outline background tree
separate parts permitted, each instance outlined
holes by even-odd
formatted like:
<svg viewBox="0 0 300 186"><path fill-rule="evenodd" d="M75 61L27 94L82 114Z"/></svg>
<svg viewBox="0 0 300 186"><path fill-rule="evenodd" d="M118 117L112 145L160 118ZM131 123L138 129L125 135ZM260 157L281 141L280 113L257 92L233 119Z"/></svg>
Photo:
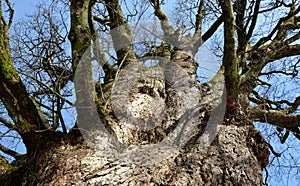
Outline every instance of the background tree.
<svg viewBox="0 0 300 186"><path fill-rule="evenodd" d="M0 174L3 185L29 184L61 185L69 183L96 184L142 184L185 185L248 184L253 185L262 184L262 171L269 163L269 150L272 157L279 157L284 154L276 151L269 140L279 139L282 144L288 139L299 140L299 89L298 76L300 46L299 17L300 5L295 1L256 1L238 0L233 2L225 0L215 1L180 1L173 2L154 0L137 2L119 1L100 1L88 0L54 1L44 6L38 4L36 13L12 27L14 10L10 2L6 0L2 6L0 30L0 95L2 107L0 121L2 125L0 151L16 159L11 165L1 156ZM154 85L147 80L136 82L131 90L131 101L125 100L110 94L116 88L125 91L127 87L122 87L122 77L123 83L140 71L131 71L144 57L156 57L172 61L164 68L175 69L180 65L193 85L193 89L185 89L187 82L180 74L170 82L160 76L150 78ZM131 144L141 146L141 151L130 151L133 161L122 161L103 155L106 151L97 151L86 144L87 137L96 137L85 131L99 131L99 126L91 122L95 115L99 116L107 131L116 136L109 143L121 149ZM211 81L198 85L197 64L193 58L204 41L210 46L222 63L221 69ZM128 108L137 113L140 119L148 119L146 113L158 114L160 106L150 107L153 101L161 100L165 105L166 118L156 123L156 127L148 131L139 131L126 126L125 122L117 117L116 112ZM133 31L126 25L129 21L136 24L150 17L154 20L159 20L164 37L157 42L143 43L134 43ZM204 130L209 120L209 116L221 111L226 103L226 113L218 134L209 147L203 150L198 148L205 134ZM193 132L190 139L179 149L161 149L154 147L171 133L179 136L178 128ZM79 63L86 57L102 65L102 72L92 89L88 86L92 76L88 73L82 73L82 77L76 80L76 76L82 69L88 72L91 68L89 63ZM26 148L26 154L22 155L7 146L4 138L21 139ZM195 117L195 125L180 125L180 118L196 105L200 105ZM97 39L110 31L117 31L110 33L115 54L108 50L102 50L104 46L112 43L99 43ZM166 159L156 164L136 166L135 162L169 154ZM254 126L253 122L262 122L261 126L276 126L265 132L266 141ZM290 169L299 169L296 155L290 155ZM184 92L188 95L200 95L186 100L188 104L183 106L180 95ZM216 95L223 95L222 85L224 76L226 90L225 99L215 102ZM95 102L97 106L97 113L86 108ZM134 103L138 100L148 103L141 108ZM158 151L147 156L144 149L153 149ZM155 66L145 68L160 72ZM167 6L171 7L175 10L164 11ZM76 88L76 103L72 90ZM76 109L77 119L71 117ZM174 85L183 86L181 90L176 89ZM95 132L98 137L105 134ZM112 109L118 105L117 111Z"/></svg>

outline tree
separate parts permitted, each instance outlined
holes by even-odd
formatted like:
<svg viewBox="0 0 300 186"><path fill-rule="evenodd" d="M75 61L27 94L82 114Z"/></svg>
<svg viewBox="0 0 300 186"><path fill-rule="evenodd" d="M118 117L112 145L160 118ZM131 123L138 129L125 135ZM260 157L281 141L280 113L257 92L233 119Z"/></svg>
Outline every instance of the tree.
<svg viewBox="0 0 300 186"><path fill-rule="evenodd" d="M170 2L156 0L133 2L113 0L109 1L86 0L54 1L46 8L41 5L37 7L37 12L26 21L15 26L15 31L9 32L12 28L14 11L10 2L6 0L0 13L1 18L0 29L0 97L3 110L0 122L4 128L1 137L20 137L26 148L26 154L22 155L0 143L0 150L7 155L14 157L15 161L9 164L1 155L0 176L2 185L66 185L70 184L161 185L257 185L262 184L262 171L269 163L269 150L276 156L275 148L268 144L252 123L260 122L276 126L276 132L283 144L291 134L300 140L299 121L299 95L290 93L286 96L284 89L274 79L284 77L293 81L296 90L298 76L300 47L299 17L300 5L295 1L249 1L245 0L193 1L187 2L179 0L173 3L177 15L168 16L164 8ZM199 83L198 65L196 55L203 42L212 43L223 64L210 81ZM65 116L66 111L76 111L78 117L69 123L70 118ZM151 17L159 24L140 25L141 21ZM142 42L135 42L134 28L141 32ZM95 80L92 64L101 69ZM76 102L72 100L72 87L76 89ZM214 37L221 42L214 42L213 37L222 31L222 37ZM162 34L152 38L157 32ZM133 22L136 28L128 23Z"/></svg>

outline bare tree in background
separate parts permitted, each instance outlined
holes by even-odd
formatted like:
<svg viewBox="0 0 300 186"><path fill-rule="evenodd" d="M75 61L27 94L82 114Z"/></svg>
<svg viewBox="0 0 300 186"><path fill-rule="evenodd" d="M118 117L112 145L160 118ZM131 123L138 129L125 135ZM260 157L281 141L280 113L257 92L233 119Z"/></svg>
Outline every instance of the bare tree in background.
<svg viewBox="0 0 300 186"><path fill-rule="evenodd" d="M0 97L1 101L0 120L0 151L16 160L9 164L4 156L0 156L0 181L2 185L70 185L74 184L109 185L259 185L268 182L268 170L263 181L262 171L270 163L270 167L274 172L275 162L281 156L288 157L289 170L300 171L296 154L284 154L285 150L277 151L273 143L276 139L283 144L289 144L288 140L295 142L300 139L299 123L300 119L299 110L300 99L299 88L300 20L299 16L300 6L296 1L250 1L245 0L229 1L225 0L213 1L200 0L187 2L179 0L174 2L154 0L147 1L87 0L55 1L45 5L37 5L36 13L13 26L13 7L8 0L2 2L0 32ZM206 83L198 83L197 64L195 55L205 41L222 61L222 65L214 78ZM134 31L128 23L138 24L148 18L158 21L163 37L155 42L134 43ZM164 119L155 121L155 126L148 131L140 130L127 126L128 121L120 119L118 115L127 115L127 109L135 113L138 123L147 120L149 116L164 113ZM199 148L212 115L222 112L222 105L227 105L217 135L206 149ZM107 155L105 150L94 149L89 146L90 139L103 142L107 134L112 136L107 143L117 149L128 149L127 157L118 158ZM158 144L173 133L179 150L159 148ZM7 138L15 143L19 140L26 146L26 154L22 155L16 150L7 147ZM82 63L86 60L95 62L102 67L97 79L92 79L91 63ZM180 67L187 76L178 73L177 79L169 78L168 73L159 70L160 66L173 72ZM155 57L160 60L159 65L149 66L140 64L142 60ZM147 69L151 74L135 82L132 77ZM197 119L191 124L184 120L181 126L181 118L186 115ZM256 128L254 122L260 122L259 126L264 129L264 138ZM102 128L92 122L96 115L100 119ZM146 164L157 157L167 157L153 164ZM106 43L98 39L110 35L111 39ZM199 104L197 112L187 113L187 111ZM124 100L122 95L128 92L130 100ZM189 134L190 139L186 140L179 133ZM216 98L224 93L224 97L216 103ZM180 98L184 93L188 98L183 102ZM136 152L128 147L141 147ZM132 87L126 87L128 81L132 82ZM76 101L74 101L74 87L76 91ZM96 113L92 106L95 103ZM152 105L157 102L162 104Z"/></svg>

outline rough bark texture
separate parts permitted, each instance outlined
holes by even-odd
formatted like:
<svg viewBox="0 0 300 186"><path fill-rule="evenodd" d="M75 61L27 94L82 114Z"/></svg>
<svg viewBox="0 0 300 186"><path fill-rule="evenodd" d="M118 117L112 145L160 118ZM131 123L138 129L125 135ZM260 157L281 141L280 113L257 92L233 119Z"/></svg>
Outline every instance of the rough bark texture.
<svg viewBox="0 0 300 186"><path fill-rule="evenodd" d="M1 177L1 185L19 185L23 184L32 185L262 185L262 175L261 171L268 161L268 148L265 144L261 135L251 126L221 125L219 134L211 146L203 151L195 147L186 151L182 150L175 156L170 157L166 160L154 165L136 166L136 164L124 161L111 162L103 156L103 152L95 151L88 148L83 144L74 146L67 142L62 140L61 144L40 154L36 161L29 166L24 164L19 170L14 172L13 177L10 181L3 182L5 178ZM162 149L157 154L169 153L168 149ZM152 157L139 157L143 159Z"/></svg>
<svg viewBox="0 0 300 186"><path fill-rule="evenodd" d="M111 22L110 28L120 30L113 34L113 42L117 55L118 72L112 68L103 68L107 75L113 74L109 80L105 80L105 86L94 96L95 87L90 87L90 83L94 83L91 74L91 54L85 55L86 51L89 47L92 39L96 37L92 21L92 8L95 2L91 0L70 0L71 7L70 11L71 23L69 38L71 42L72 54L73 74L77 70L83 74L78 80L74 77L77 98L76 103L78 117L77 122L79 128L86 130L83 136L88 138L78 137L78 128L67 134L44 130L34 135L22 136L25 143L34 142L28 155L19 157L13 163L9 164L0 156L0 185L179 185L262 185L262 170L268 163L269 152L268 147L260 133L254 127L245 113L248 100L249 92L244 85L239 93L238 59L236 53L236 31L235 20L231 1L220 1L223 13L225 46L224 51L223 69L210 82L200 85L196 76L197 64L189 53L179 49L190 47L182 47L172 50L171 62L166 62L162 60L159 66L146 68L137 63L137 59L131 46L132 37L129 29L122 25L126 23L118 0L104 1ZM19 132L31 132L38 129L47 129L47 125L39 115L39 110L29 97L20 79L15 72L10 59L9 51L4 50L6 37L0 37L0 71L1 88L0 96L11 99L2 101L8 110L12 106L11 112L19 117L15 120L16 126L22 121L22 127ZM162 27L167 36L171 38L174 31L169 24L167 18L160 8L160 1L152 0L155 15L162 21ZM210 121L210 117L216 113L221 115L225 101L227 105L227 116L224 123L222 118L212 118L214 122L220 122L218 135L213 136L205 130ZM91 119L99 116L107 131L99 131ZM224 74L225 77L227 93L226 99L221 99L224 86ZM169 39L175 43L179 41L179 36ZM92 148L91 143L95 145L106 144L98 148ZM98 110L93 109L96 101ZM155 116L161 116L154 120L150 120ZM25 101L19 101L26 95ZM181 121L182 117L191 117ZM218 128L212 129L216 134ZM0 31L3 36L3 26ZM80 60L87 63L80 64ZM207 142L209 146L203 148ZM152 125L147 125L149 120ZM113 138L107 135L112 134Z"/></svg>
<svg viewBox="0 0 300 186"><path fill-rule="evenodd" d="M119 144L126 146L130 144L139 145L127 148L128 152L115 157L111 149L92 149L84 143L80 143L72 131L67 137L58 133L43 133L40 144L40 148L35 158L25 164L20 163L19 168L15 168L1 175L1 185L129 185L235 185L262 185L262 170L268 163L269 152L268 147L260 134L252 125L250 121L246 120L238 122L231 121L219 126L219 133L208 148L202 148L204 129L208 122L208 118L214 111L214 104L219 104L223 100L216 99L216 95L223 92L222 86L218 87L219 77L215 77L210 83L197 86L197 78L192 81L193 75L188 72L195 67L188 68L177 75L177 80L171 81L164 84L159 77L168 76L155 69L156 75L148 71L153 76L145 78L141 81L133 82L129 101L120 99L118 105L119 110L129 109L140 118L145 119L160 109L153 109L149 103L161 99L162 103L166 103L167 117L151 130L146 132L134 130L116 117L114 112L110 112L110 117L105 118L106 126L110 126L110 130L115 132ZM194 122L185 125L177 121L183 115L185 110L192 108L199 103L201 108ZM173 56L173 61L168 68L174 68L178 65L191 64L193 59L183 52L176 51ZM130 78L141 71L128 71L124 70L117 81L122 85L122 75L125 80ZM156 145L167 137L175 146ZM97 136L102 134L95 131L93 135L96 143L101 143L104 138ZM198 93L199 97L186 96L186 101L183 93L189 91L193 93ZM192 138L181 137L181 130L190 131L184 135ZM185 89L187 79L191 81L188 87L192 87L195 89ZM153 163L152 159L162 159ZM178 90L174 85L181 85ZM110 103L109 109L115 103ZM223 77L222 73L216 75ZM46 137L51 135L51 140ZM138 104L143 102L147 104Z"/></svg>
<svg viewBox="0 0 300 186"><path fill-rule="evenodd" d="M106 162L101 157L102 152L93 152L91 151L87 154L83 153L79 155L75 153L69 156L60 163L60 168L59 173L65 176L52 180L49 185L77 184L82 185L175 185L261 185L261 170L262 168L261 163L265 161L268 157L266 153L268 151L267 146L259 153L264 154L263 159L257 159L261 156L255 156L255 152L247 146L252 139L249 135L249 131L254 130L249 126L238 127L233 125L231 126L222 126L220 132L213 145L204 151L199 151L196 147L187 152L181 152L176 156L170 158L156 165L150 166L137 167L133 164L119 163L121 162L111 163ZM263 144L254 144L257 146L264 145Z"/></svg>

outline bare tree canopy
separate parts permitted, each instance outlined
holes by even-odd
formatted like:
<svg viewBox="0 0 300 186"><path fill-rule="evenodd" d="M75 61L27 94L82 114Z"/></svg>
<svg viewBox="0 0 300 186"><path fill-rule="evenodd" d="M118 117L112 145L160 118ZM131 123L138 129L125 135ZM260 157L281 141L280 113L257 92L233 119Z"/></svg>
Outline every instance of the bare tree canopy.
<svg viewBox="0 0 300 186"><path fill-rule="evenodd" d="M279 183L276 179L286 178L280 184L289 184L299 178L300 164L297 153L300 139L300 3L295 0L234 0L199 0L195 1L169 0L130 1L124 0L67 0L38 1L30 13L20 20L14 19L15 5L8 0L0 1L0 172L0 185L257 185Z"/></svg>

